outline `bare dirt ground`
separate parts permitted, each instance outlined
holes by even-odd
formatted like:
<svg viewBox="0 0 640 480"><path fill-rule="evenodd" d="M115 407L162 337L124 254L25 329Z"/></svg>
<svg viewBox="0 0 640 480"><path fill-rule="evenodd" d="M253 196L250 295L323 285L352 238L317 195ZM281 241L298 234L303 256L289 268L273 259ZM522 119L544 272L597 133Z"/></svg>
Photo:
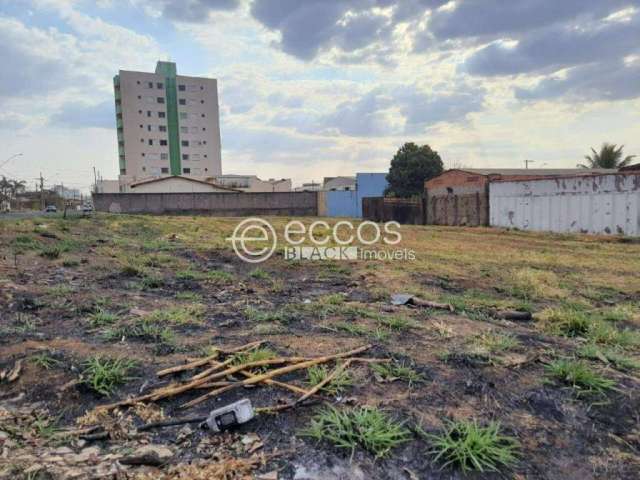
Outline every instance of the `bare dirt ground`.
<svg viewBox="0 0 640 480"><path fill-rule="evenodd" d="M454 478L514 478L541 479L640 478L640 245L630 240L457 228L403 227L401 247L416 250L416 261L290 262L278 255L257 267L238 260L226 240L239 220L198 217L147 217L98 215L88 218L38 218L0 221L0 479L104 478L425 479ZM215 395L189 409L180 407L217 387L197 388L156 401L146 401L106 411L97 407L183 384L206 367L159 377L157 371L220 353L218 360L237 366L248 360L224 352L257 341L263 357L319 357L370 345L359 357L388 360L402 369L387 375L368 362L352 362L343 385L321 391L309 402L274 413L265 412L235 430L220 435L202 431L196 423L140 432L136 428L150 422L206 414L212 409L246 397L258 408L286 405L301 396L280 386L260 383ZM499 421L500 432L515 442L515 460L490 471L463 471L459 462L446 465L434 439L453 422L475 422L482 427ZM382 454L360 440L355 448L343 448L329 438L318 439L304 435L328 403L341 412L363 408L379 413L404 430L403 438ZM452 306L453 311L391 304L391 294L402 292ZM316 382L305 369L275 379L308 391ZM533 313L533 321L511 321L498 318L507 309ZM254 376L282 366L267 365L250 371ZM236 374L216 381L237 382L243 379ZM272 222L280 228L289 219L277 218ZM341 364L329 361L325 373Z"/></svg>

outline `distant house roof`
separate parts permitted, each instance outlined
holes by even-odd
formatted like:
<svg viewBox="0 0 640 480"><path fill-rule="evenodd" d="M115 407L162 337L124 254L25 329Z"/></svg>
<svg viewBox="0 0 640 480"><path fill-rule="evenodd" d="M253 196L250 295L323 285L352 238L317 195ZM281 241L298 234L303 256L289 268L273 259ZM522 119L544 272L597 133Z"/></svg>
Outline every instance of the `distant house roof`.
<svg viewBox="0 0 640 480"><path fill-rule="evenodd" d="M480 175L524 176L534 176L575 175L582 175L615 173L619 170L613 169L585 169L581 168L567 169L507 169L497 168L493 169L489 168L482 168L478 169L472 168L463 168L461 169L453 169Z"/></svg>
<svg viewBox="0 0 640 480"><path fill-rule="evenodd" d="M193 178L177 175L167 176L147 179L136 182L130 184L130 188L135 188L138 186L162 182L174 179L184 180L187 181L206 185L218 189L223 190L227 190L233 192L240 192L240 190L235 189L223 186L210 182Z"/></svg>
<svg viewBox="0 0 640 480"><path fill-rule="evenodd" d="M640 171L640 163L638 163L636 164L628 165L628 166L620 168L619 170L622 172L631 171Z"/></svg>

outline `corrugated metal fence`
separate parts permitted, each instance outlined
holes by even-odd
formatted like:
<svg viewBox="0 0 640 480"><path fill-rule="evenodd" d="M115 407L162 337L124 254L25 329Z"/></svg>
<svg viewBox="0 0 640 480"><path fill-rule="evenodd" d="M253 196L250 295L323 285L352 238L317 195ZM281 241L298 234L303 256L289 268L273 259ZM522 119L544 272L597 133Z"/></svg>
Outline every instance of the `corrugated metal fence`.
<svg viewBox="0 0 640 480"><path fill-rule="evenodd" d="M490 225L495 226L527 230L561 232L575 232L599 234L618 234L632 236L640 236L640 174L613 174L605 175L553 178L525 181L498 181L490 183Z"/></svg>

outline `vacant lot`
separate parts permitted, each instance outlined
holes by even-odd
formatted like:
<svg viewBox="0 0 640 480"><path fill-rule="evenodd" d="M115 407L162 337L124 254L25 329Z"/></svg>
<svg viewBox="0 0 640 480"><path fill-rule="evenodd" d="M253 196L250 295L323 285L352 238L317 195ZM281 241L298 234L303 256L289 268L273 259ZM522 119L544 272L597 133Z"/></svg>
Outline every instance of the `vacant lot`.
<svg viewBox="0 0 640 480"><path fill-rule="evenodd" d="M640 478L640 244L620 239L534 234L483 229L403 227L401 248L414 249L415 262L288 262L278 255L257 267L238 260L226 241L239 220L198 217L147 217L99 215L91 218L41 218L0 221L0 478L260 478L303 479L550 478L555 479ZM193 423L140 432L137 428L147 423L203 414L246 396L261 411L254 420L231 432L212 435ZM332 360L278 375L270 385L260 382L235 388L240 382L318 357L344 352L367 347L343 361ZM391 305L393 293L408 293L427 301L451 305L451 309ZM533 312L533 321L500 319L503 311ZM326 384L307 400L291 407L291 403L324 379ZM165 376L157 372L200 359L208 360ZM136 397L140 400L117 408L96 408ZM272 219L280 229L288 219Z"/></svg>

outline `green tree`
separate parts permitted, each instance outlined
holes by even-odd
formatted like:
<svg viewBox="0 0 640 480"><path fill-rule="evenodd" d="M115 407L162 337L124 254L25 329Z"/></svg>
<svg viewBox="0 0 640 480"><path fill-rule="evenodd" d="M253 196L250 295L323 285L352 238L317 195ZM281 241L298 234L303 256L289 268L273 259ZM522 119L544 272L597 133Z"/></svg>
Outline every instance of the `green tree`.
<svg viewBox="0 0 640 480"><path fill-rule="evenodd" d="M389 184L384 194L399 197L409 197L417 195L421 195L424 191L424 182L436 176L440 175L443 171L443 163L439 154L428 145L419 146L412 142L403 145L395 155L391 162L391 166L388 174L386 178Z"/></svg>
<svg viewBox="0 0 640 480"><path fill-rule="evenodd" d="M610 144L605 142L602 145L598 153L594 148L591 148L592 154L584 156L588 163L584 164L578 164L578 167L588 169L602 168L609 169L616 169L628 166L636 155L623 157L623 144L619 147L615 144Z"/></svg>

